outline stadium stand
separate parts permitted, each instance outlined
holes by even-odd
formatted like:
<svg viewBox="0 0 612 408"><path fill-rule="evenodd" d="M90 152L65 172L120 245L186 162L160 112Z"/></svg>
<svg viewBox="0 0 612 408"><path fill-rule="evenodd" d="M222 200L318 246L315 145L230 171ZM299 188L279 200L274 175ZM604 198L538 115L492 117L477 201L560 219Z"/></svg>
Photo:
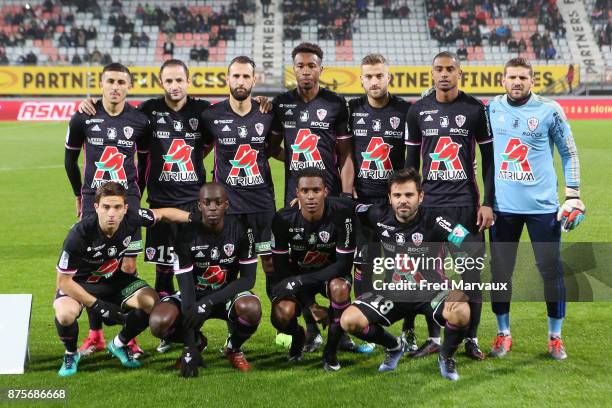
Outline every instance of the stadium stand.
<svg viewBox="0 0 612 408"><path fill-rule="evenodd" d="M441 50L457 51L468 65L490 65L499 64L516 55L526 56L538 64L571 64L572 58L563 20L554 0L508 0L502 1L480 0L318 0L277 0L283 15L283 61L290 64L290 50L301 41L317 42L324 49L326 65L352 66L358 64L362 56L371 52L382 52L395 65L428 65L432 55ZM18 0L0 0L0 64L105 64L112 60L129 64L156 65L170 56L186 60L192 65L224 66L237 54L253 55L253 34L256 21L256 0L214 0L175 2L160 0L135 1L105 0L47 0L28 3ZM608 65L612 64L610 9L610 0L587 0L593 24Z"/></svg>

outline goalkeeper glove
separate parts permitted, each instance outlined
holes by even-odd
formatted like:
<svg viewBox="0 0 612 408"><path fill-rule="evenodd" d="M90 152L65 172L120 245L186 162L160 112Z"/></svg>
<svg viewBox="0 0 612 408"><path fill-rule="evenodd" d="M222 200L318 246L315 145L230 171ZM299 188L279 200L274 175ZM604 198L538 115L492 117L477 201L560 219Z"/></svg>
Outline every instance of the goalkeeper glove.
<svg viewBox="0 0 612 408"><path fill-rule="evenodd" d="M562 230L567 232L576 228L584 219L586 210L585 206L579 197L579 190L567 187L566 190L566 199L558 212L557 218L561 223Z"/></svg>

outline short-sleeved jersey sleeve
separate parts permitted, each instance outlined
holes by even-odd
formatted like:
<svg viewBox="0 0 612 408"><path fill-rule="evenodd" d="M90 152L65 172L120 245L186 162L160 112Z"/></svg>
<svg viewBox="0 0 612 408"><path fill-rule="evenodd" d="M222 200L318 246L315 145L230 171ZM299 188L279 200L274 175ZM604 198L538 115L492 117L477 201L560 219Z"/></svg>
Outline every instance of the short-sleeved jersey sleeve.
<svg viewBox="0 0 612 408"><path fill-rule="evenodd" d="M341 140L344 139L348 139L352 137L351 133L349 131L348 127L349 115L347 103L344 97L340 97L342 102L342 106L340 109L335 125L336 138Z"/></svg>
<svg viewBox="0 0 612 408"><path fill-rule="evenodd" d="M75 113L72 117L69 123L66 135L65 144L65 148L73 150L80 150L84 143L86 138L85 133L84 123L81 114Z"/></svg>
<svg viewBox="0 0 612 408"><path fill-rule="evenodd" d="M478 120L476 125L475 134L475 138L478 144L482 144L491 143L493 139L488 116L488 109L483 103L479 108L479 113Z"/></svg>
<svg viewBox="0 0 612 408"><path fill-rule="evenodd" d="M344 210L339 212L337 220L338 236L336 243L336 251L339 253L353 253L355 250L354 216L350 210Z"/></svg>
<svg viewBox="0 0 612 408"><path fill-rule="evenodd" d="M57 272L69 275L73 275L77 272L79 263L83 255L82 241L79 237L79 234L75 227L72 228L64 242L61 254L56 267Z"/></svg>
<svg viewBox="0 0 612 408"><path fill-rule="evenodd" d="M420 146L422 141L422 137L420 129L418 122L417 112L418 108L413 104L409 110L408 109L406 124L407 122L407 128L408 134L406 140L406 145Z"/></svg>

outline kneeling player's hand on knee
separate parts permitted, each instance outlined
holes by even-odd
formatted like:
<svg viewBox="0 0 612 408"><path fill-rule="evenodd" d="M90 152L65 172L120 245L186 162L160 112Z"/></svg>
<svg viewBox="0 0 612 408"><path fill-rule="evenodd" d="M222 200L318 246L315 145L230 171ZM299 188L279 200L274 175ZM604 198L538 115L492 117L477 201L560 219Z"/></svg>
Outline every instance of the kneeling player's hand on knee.
<svg viewBox="0 0 612 408"><path fill-rule="evenodd" d="M107 325L119 324L123 325L125 322L125 315L122 310L121 307L112 303L104 301L105 300L96 299L95 303L90 308L99 315L104 321Z"/></svg>
<svg viewBox="0 0 612 408"><path fill-rule="evenodd" d="M202 365L202 358L196 346L191 346L189 347L184 347L183 352L181 358L181 376L185 378L198 377L198 366Z"/></svg>
<svg viewBox="0 0 612 408"><path fill-rule="evenodd" d="M204 298L189 308L183 317L183 324L186 329L193 330L198 329L202 326L204 322L212 313L213 304L208 298Z"/></svg>

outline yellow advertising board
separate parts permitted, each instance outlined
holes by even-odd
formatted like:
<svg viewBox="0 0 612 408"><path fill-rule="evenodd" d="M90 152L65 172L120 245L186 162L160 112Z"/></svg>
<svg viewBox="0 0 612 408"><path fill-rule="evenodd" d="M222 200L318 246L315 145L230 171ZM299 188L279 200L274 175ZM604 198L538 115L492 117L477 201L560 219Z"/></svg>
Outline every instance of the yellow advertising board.
<svg viewBox="0 0 612 408"><path fill-rule="evenodd" d="M0 95L69 95L100 94L99 83L102 67L47 67L26 66L22 67L0 67ZM224 95L228 93L226 85L226 67L194 67L190 72L192 82L188 92L195 94ZM159 67L130 67L134 81L131 93L141 95L158 95L163 92L157 82Z"/></svg>
<svg viewBox="0 0 612 408"><path fill-rule="evenodd" d="M460 89L468 93L483 94L499 94L504 92L502 84L503 66L464 66ZM391 66L390 70L392 77L389 88L390 92L397 94L418 94L432 86L431 67L427 66ZM360 67L324 67L320 80L322 85L329 89L342 94L360 94L364 92L360 80ZM534 92L538 92L565 78L568 70L568 65L534 66L534 77L535 83ZM288 66L285 70L285 86L292 89L296 86L295 76L292 67ZM576 67L573 83L575 87L579 82L579 69ZM552 92L563 87L555 87Z"/></svg>

